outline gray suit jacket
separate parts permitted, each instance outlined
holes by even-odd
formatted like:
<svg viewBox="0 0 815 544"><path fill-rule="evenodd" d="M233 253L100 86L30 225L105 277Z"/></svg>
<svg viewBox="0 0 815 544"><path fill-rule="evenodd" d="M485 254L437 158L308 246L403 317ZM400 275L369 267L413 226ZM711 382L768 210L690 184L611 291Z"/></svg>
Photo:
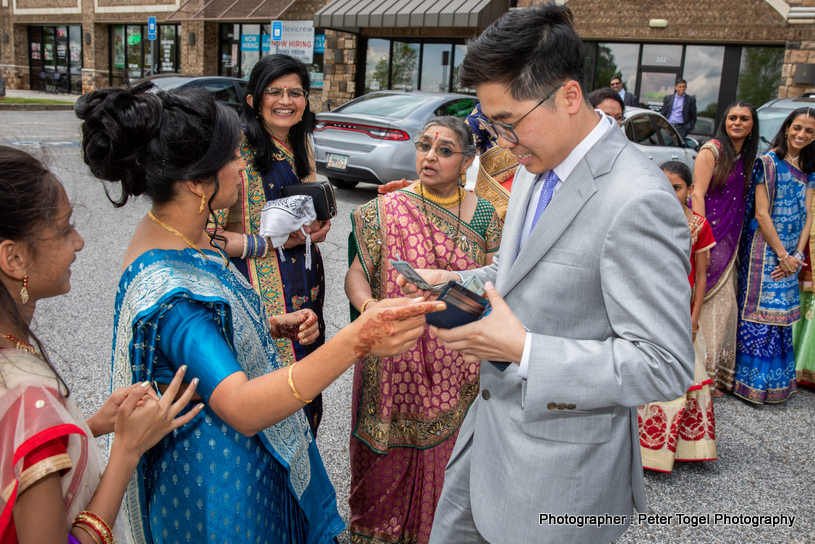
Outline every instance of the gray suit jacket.
<svg viewBox="0 0 815 544"><path fill-rule="evenodd" d="M481 367L481 392L463 422L449 466L468 456L470 503L476 528L490 543L523 542L580 543L609 541L625 531L633 505L643 513L645 506L636 406L652 401L674 399L685 393L693 378L694 354L691 337L689 272L690 235L683 211L664 174L628 142L620 130L609 130L580 162L550 202L525 246L518 251L519 238L535 177L522 168L516 173L499 253L491 266L460 274L466 278L470 273L492 282L521 321L533 332L527 380L519 378L515 363L505 369L484 360ZM539 514L603 515L608 513L626 517L618 524L586 526L539 524Z"/></svg>

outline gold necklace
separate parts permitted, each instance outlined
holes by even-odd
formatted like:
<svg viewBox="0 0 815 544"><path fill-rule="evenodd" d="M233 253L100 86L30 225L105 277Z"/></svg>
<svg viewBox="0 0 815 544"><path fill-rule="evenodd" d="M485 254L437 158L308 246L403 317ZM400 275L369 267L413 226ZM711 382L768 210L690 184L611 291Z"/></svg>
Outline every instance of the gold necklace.
<svg viewBox="0 0 815 544"><path fill-rule="evenodd" d="M188 246L194 249L206 259L210 259L201 249L182 233L174 228L158 219L152 212L152 210L148 210L148 215L151 220L173 234L185 241ZM226 265L228 266L228 259L221 249L216 247L215 249L221 256L224 260Z"/></svg>
<svg viewBox="0 0 815 544"><path fill-rule="evenodd" d="M462 190L458 188L456 197L458 200L458 212L457 217L456 232L453 238L454 250L458 246L461 221L461 213L462 203L464 195ZM431 232L431 238L432 236L432 225L426 205L426 197L423 189L423 185L420 181L419 187L422 200L422 205L424 214ZM437 262L439 257L436 251L434 241L431 239L431 249Z"/></svg>
<svg viewBox="0 0 815 544"><path fill-rule="evenodd" d="M423 185L420 181L420 189L423 198L440 206L445 207L449 207L455 204L460 203L463 198L462 194L463 190L458 186L455 194L448 197L438 197L429 192L425 193L423 190Z"/></svg>
<svg viewBox="0 0 815 544"><path fill-rule="evenodd" d="M0 333L0 337L1 336L15 343L15 347L17 350L30 353L38 357L42 356L40 351L36 347L29 343L25 341L19 339L9 334Z"/></svg>

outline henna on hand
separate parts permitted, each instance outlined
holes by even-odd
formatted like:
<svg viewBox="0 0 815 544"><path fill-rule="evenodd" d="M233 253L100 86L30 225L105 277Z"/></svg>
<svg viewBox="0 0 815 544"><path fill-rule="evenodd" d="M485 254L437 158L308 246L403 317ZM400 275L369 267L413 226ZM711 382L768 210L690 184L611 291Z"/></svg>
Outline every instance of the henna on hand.
<svg viewBox="0 0 815 544"><path fill-rule="evenodd" d="M403 321L432 312L442 310L447 307L444 303L434 302L422 302L394 308L388 308L378 311L364 323L358 337L360 343L353 347L353 352L356 357L361 359L370 353L374 347L379 345L383 339L394 335L397 331L397 321Z"/></svg>

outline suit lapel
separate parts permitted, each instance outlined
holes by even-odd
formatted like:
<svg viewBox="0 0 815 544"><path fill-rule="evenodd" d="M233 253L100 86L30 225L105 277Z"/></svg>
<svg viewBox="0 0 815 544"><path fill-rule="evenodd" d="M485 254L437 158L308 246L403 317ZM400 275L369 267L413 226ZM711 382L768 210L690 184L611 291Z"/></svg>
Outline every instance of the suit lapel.
<svg viewBox="0 0 815 544"><path fill-rule="evenodd" d="M503 283L508 271L518 254L518 246L525 220L529 202L538 175L530 173L523 168L519 168L516 172L505 221L500 248L499 270L496 280L496 289L503 293Z"/></svg>
<svg viewBox="0 0 815 544"><path fill-rule="evenodd" d="M526 214L534 177L527 183L515 207L507 212L507 217L511 219L511 230L507 232L506 226L504 232L510 236L502 242L502 253L496 288L504 296L525 277L528 272L535 266L569 226L585 204L597 190L595 179L608 173L611 169L617 157L628 142L623 133L612 126L606 133L588 152L570 174L542 214L525 245L517 252L517 245ZM506 247L511 258L505 259L503 253Z"/></svg>
<svg viewBox="0 0 815 544"><path fill-rule="evenodd" d="M502 291L505 293L511 290L540 260L552 246L571 223L585 203L596 191L594 181L585 159L583 159L566 179L545 210L538 221L525 245L521 248L516 258L509 268L507 278Z"/></svg>

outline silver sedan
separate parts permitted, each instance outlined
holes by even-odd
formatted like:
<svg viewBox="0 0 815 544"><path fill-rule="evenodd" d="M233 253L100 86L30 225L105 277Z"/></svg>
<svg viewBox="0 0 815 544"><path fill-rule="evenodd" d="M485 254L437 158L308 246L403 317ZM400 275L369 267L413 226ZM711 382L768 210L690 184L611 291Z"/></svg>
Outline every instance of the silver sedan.
<svg viewBox="0 0 815 544"><path fill-rule="evenodd" d="M359 182L382 184L403 178L416 179L414 139L425 122L434 116L447 115L465 117L471 113L478 101L473 95L411 91L376 91L353 100L332 111L318 114L313 139L317 172L325 176L338 188L352 188Z"/></svg>
<svg viewBox="0 0 815 544"><path fill-rule="evenodd" d="M683 139L672 125L660 113L647 109L632 107L626 107L624 115L623 128L628 139L634 143L636 147L658 165L671 160L675 160L685 163L692 169L697 153L696 148L699 144L692 138Z"/></svg>

